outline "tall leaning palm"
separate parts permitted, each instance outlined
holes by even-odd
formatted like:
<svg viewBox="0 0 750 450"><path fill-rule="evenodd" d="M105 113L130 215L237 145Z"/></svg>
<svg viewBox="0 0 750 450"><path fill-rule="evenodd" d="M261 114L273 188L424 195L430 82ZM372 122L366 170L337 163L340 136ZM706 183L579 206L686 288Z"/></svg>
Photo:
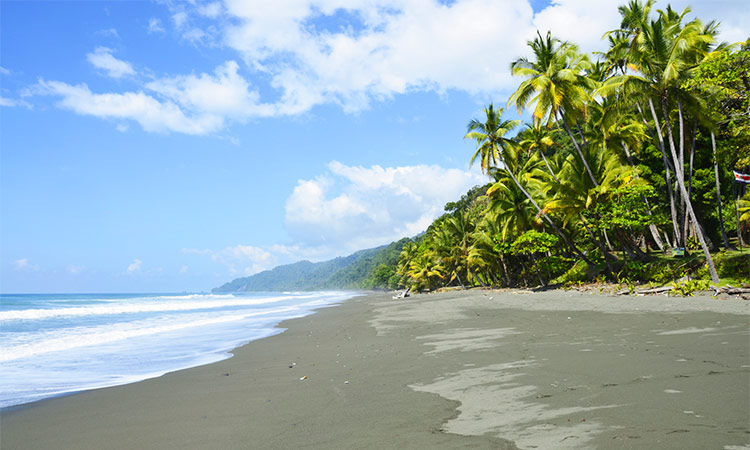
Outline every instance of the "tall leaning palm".
<svg viewBox="0 0 750 450"><path fill-rule="evenodd" d="M487 174L491 166L490 157L493 162L502 164L508 169L507 171L513 182L533 205L538 212L575 253L589 265L594 265L568 238L537 203L519 181L511 168L506 165L503 158L506 148L515 144L504 135L519 125L519 121L504 121L502 117L503 109L495 110L491 103L484 111L485 116L482 120L474 119L469 122L467 129L467 133L464 138L475 140L477 144L477 150L471 160L472 165L478 155L482 155L482 168Z"/></svg>
<svg viewBox="0 0 750 450"><path fill-rule="evenodd" d="M586 71L592 67L586 56L580 53L575 45L553 38L549 31L544 38L538 32L536 38L527 42L534 54L534 59L520 58L511 64L511 74L525 78L511 97L507 103L516 105L519 111L531 104L534 104L533 116L537 120L544 120L548 123L555 122L567 132L593 183L599 185L584 156L580 146L572 131L571 123L578 123L580 116L585 112L586 102L590 99L589 90L593 88L593 81L586 76Z"/></svg>
<svg viewBox="0 0 750 450"><path fill-rule="evenodd" d="M680 15L668 7L666 11L659 11L659 18L646 21L647 13L643 15L643 19L628 24L632 37L631 49L628 56L630 66L635 72L612 77L597 90L599 94L607 96L619 91L621 95L640 96L648 106L652 117L659 148L664 156L665 164L674 167L678 189L696 233L707 263L713 283L718 283L719 279L708 247L692 205L690 197L685 186L684 168L678 155L670 116L677 100L679 130L683 129L684 112L681 98L688 94L680 91L680 87L688 73L708 52L714 39L715 30L713 26L705 27L697 18L683 25L683 19L690 10L686 8ZM660 118L654 101L662 108ZM680 148L684 143L684 139L679 139ZM667 148L672 157L670 162L668 157ZM650 7L650 1L645 8Z"/></svg>

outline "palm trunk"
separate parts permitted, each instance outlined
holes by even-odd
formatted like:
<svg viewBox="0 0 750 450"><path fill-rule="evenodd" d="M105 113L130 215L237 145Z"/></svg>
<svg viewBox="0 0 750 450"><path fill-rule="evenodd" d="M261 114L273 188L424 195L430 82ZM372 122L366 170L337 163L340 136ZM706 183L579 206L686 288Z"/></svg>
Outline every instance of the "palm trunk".
<svg viewBox="0 0 750 450"><path fill-rule="evenodd" d="M649 103L655 124L656 130L651 128L642 111L640 104L635 103L643 121L646 125L651 135L657 137L658 146L662 154L663 160L665 167L665 178L669 201L673 230L673 238L670 242L673 247L676 246L676 242L679 236L678 219L676 206L671 178L670 168L673 167L667 155L663 138L657 116L656 116L651 99L649 99Z"/></svg>
<svg viewBox="0 0 750 450"><path fill-rule="evenodd" d="M512 284L511 283L507 267L504 256L501 252L500 257L501 263L503 270L503 276L508 287Z"/></svg>
<svg viewBox="0 0 750 450"><path fill-rule="evenodd" d="M551 219L539 206L536 202L520 183L504 161L501 161L506 168L513 181L535 208L553 228L556 232L573 251L590 266L593 267L594 265L567 237L557 226Z"/></svg>
<svg viewBox="0 0 750 450"><path fill-rule="evenodd" d="M584 156L582 151L571 130L563 114L559 113L563 126L566 131L571 139L573 144L581 159L585 167L590 178L595 186L599 186L599 184L595 178L589 166L587 161ZM555 116L555 120L557 123L557 116Z"/></svg>
<svg viewBox="0 0 750 450"><path fill-rule="evenodd" d="M675 162L676 177L681 194L685 200L685 204L693 224L697 229L699 228L698 221L689 198L685 187L682 169L677 163L678 159L674 145L674 140L672 134L672 130L668 114L667 101L666 97L661 97L661 103L662 109L665 116L665 127L668 133L672 157ZM702 232L698 232L697 235L706 259L711 277L714 283L719 283L719 278L709 250L707 246ZM657 119L656 112L653 106L653 101L649 98L649 104L654 118Z"/></svg>
<svg viewBox="0 0 750 450"><path fill-rule="evenodd" d="M721 199L720 180L718 162L716 147L715 136L714 132L711 130L711 137L714 165L716 188L718 215L721 233L725 248L728 249L731 247L726 233L724 225L722 203Z"/></svg>
<svg viewBox="0 0 750 450"><path fill-rule="evenodd" d="M581 221L592 240L597 246L602 254L605 262L607 273L610 277L614 277L614 272L612 267L610 263L610 259L612 256L606 249L602 243L601 244L601 239L597 239L590 228L583 216L578 212L578 217L580 221Z"/></svg>
<svg viewBox="0 0 750 450"><path fill-rule="evenodd" d="M660 251L664 252L664 244L660 237L658 233L658 229L655 224L650 224L649 229L653 239ZM627 145L625 142L620 142L625 152L628 161L631 167L636 167L632 159L631 154ZM650 208L650 205L646 197L642 195L641 197L647 207L647 211L649 216L653 215Z"/></svg>
<svg viewBox="0 0 750 450"><path fill-rule="evenodd" d="M680 164L681 172L684 173L685 162L684 161L684 119L681 98L678 98L678 116L679 138L679 160L674 164ZM680 206L680 218L682 219L683 227L681 227L680 246L687 247L687 233L688 215L686 211L685 199L681 197ZM670 141L670 145L674 145L674 143ZM672 138L670 132L670 140Z"/></svg>
<svg viewBox="0 0 750 450"><path fill-rule="evenodd" d="M542 158L550 174L553 178L557 184L560 184L560 180L557 178L550 165L546 157L543 152L539 148L538 151Z"/></svg>
<svg viewBox="0 0 750 450"><path fill-rule="evenodd" d="M692 133L691 144L689 152L689 169L687 177L688 189L688 197L692 199L692 181L694 164L695 146L697 130L697 118L694 119ZM689 219L687 215L685 215L683 225L683 235L687 237L688 235Z"/></svg>

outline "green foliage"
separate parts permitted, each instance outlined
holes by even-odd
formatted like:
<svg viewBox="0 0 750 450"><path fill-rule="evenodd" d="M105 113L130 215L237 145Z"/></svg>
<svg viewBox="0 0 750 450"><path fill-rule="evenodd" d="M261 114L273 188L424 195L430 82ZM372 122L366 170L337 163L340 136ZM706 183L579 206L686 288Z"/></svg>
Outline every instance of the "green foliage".
<svg viewBox="0 0 750 450"><path fill-rule="evenodd" d="M689 220L693 230L701 224L716 244L720 209L726 231L737 232L731 188L731 168L750 167L750 41L739 48L715 48L716 26L671 10L652 11L652 2L632 1L618 9L623 16L621 28L608 34L610 49L595 64L572 43L539 33L528 43L533 57L516 59L510 70L522 80L508 102L520 108L533 107L532 123L514 138L509 137L521 122L503 119L503 110L488 104L481 118L469 121L465 138L477 143L469 164L478 161L492 183L472 188L457 201L445 204L445 214L435 220L422 235L321 263L299 262L225 284L218 291L350 288L389 289L407 286L419 292L449 287L537 285L547 280L567 286L605 277L632 291L636 281L657 284L674 283L674 293L689 295L703 286L711 256L707 250L677 260L660 257L651 251L659 240L681 242L685 211L692 208L699 223ZM719 254L715 261L719 276L750 280L750 255ZM750 225L750 196L739 201L740 228ZM676 184L690 191L689 203L682 202ZM704 247L690 237L684 245L692 251ZM719 208L716 201L717 177L724 204ZM699 281L677 282L688 274ZM672 155L676 146L682 156Z"/></svg>
<svg viewBox="0 0 750 450"><path fill-rule="evenodd" d="M406 238L385 246L360 251L348 256L317 263L306 261L276 267L272 270L262 272L249 277L238 278L212 290L212 292L239 292L336 289L377 289L396 288L402 286L398 279L391 279L395 274L396 265L403 246L412 241Z"/></svg>
<svg viewBox="0 0 750 450"><path fill-rule="evenodd" d="M470 208L477 200L480 197L486 195L487 190L492 184L486 184L482 186L476 186L472 188L457 201L455 202L449 202L445 205L444 209L447 213L452 214L456 213L458 211L462 211L467 212Z"/></svg>
<svg viewBox="0 0 750 450"><path fill-rule="evenodd" d="M575 262L565 273L551 281L553 283L566 285L564 284L583 282L588 279L588 265L584 261L580 260Z"/></svg>
<svg viewBox="0 0 750 450"><path fill-rule="evenodd" d="M693 296L694 292L707 290L710 286L710 281L706 280L687 280L680 283L674 282L672 290L668 291L670 295L679 295L684 297L689 296Z"/></svg>
<svg viewBox="0 0 750 450"><path fill-rule="evenodd" d="M511 253L516 254L526 254L545 253L551 251L558 243L560 239L556 236L548 233L535 231L531 230L526 232L517 238L510 246Z"/></svg>
<svg viewBox="0 0 750 450"><path fill-rule="evenodd" d="M750 278L750 253L736 254L729 254L726 252L721 252L714 257L714 261L716 265L717 271L721 277L740 279L746 279Z"/></svg>

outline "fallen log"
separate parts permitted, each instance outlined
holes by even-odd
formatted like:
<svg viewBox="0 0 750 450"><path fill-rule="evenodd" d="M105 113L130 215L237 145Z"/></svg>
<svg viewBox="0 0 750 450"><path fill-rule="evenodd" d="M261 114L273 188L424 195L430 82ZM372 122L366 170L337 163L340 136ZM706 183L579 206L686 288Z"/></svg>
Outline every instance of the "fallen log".
<svg viewBox="0 0 750 450"><path fill-rule="evenodd" d="M635 291L635 294L655 294L670 291L675 288L672 286L665 286L661 287L649 289Z"/></svg>

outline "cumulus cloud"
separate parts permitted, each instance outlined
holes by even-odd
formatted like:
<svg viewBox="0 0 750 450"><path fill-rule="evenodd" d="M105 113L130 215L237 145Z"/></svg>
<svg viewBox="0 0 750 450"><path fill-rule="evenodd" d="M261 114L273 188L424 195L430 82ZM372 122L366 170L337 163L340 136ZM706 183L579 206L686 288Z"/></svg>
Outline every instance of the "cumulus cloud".
<svg viewBox="0 0 750 450"><path fill-rule="evenodd" d="M72 85L63 82L40 80L32 91L38 94L47 94L61 97L57 105L83 115L90 115L102 118L132 120L140 124L144 130L154 132L164 132L173 131L196 135L209 133L221 129L225 120L220 116L204 113L186 115L179 106L170 101L162 101L142 92L136 92L97 94L91 92L86 84Z"/></svg>
<svg viewBox="0 0 750 450"><path fill-rule="evenodd" d="M333 160L328 166L329 172L310 180L300 180L286 203L285 225L292 238L303 247L327 247L331 253L338 254L383 244L424 231L431 222L442 213L445 203L454 200L471 187L487 181L480 173L425 165L385 168L378 166L367 167L348 166Z"/></svg>
<svg viewBox="0 0 750 450"><path fill-rule="evenodd" d="M129 273L133 273L141 270L142 262L141 260L136 258L133 261L127 268L127 272Z"/></svg>
<svg viewBox="0 0 750 450"><path fill-rule="evenodd" d="M95 102L73 108L78 113L135 120L147 131L170 131L192 134L214 133L233 121L241 123L250 118L301 114L322 103L339 105L344 111L353 112L368 108L372 102L416 91L448 92L455 89L484 97L507 98L520 81L512 78L507 67L515 58L530 55L526 43L538 30L578 43L583 51L604 50L606 43L600 39L605 32L617 28L620 18L617 9L622 0L556 0L535 14L528 1L508 0L456 0L448 3L435 0L286 0L279 2L249 2L245 0L212 0L181 3L167 2L173 24L182 37L198 45L221 45L241 58L243 66L230 58L211 73L164 76L143 84L143 91L95 94L81 90L81 85L57 89L64 107L77 100ZM707 20L715 18L722 22L722 39L737 41L746 37L750 13L743 0L673 0L672 5L680 10L691 1L696 15ZM88 56L92 64L116 78L134 74L130 63L116 59L110 50L102 46ZM131 110L136 99L144 111L167 113L163 121L151 113L145 120ZM164 31L158 19L149 20L148 32ZM108 113L97 113L106 102ZM661 1L655 7L664 8L667 2Z"/></svg>
<svg viewBox="0 0 750 450"><path fill-rule="evenodd" d="M251 88L250 83L244 78L238 74L239 65L234 61L228 61L216 69L213 75L207 74L180 76L159 79L145 84L148 89L177 104L185 110L214 115L218 117L228 117L238 119L254 116L268 116L274 113L273 106L259 104L259 93Z"/></svg>
<svg viewBox="0 0 750 450"><path fill-rule="evenodd" d="M111 49L104 47L97 47L94 52L87 54L87 59L93 66L106 72L109 77L116 78L121 78L125 76L132 76L136 73L131 64L125 61L120 60L114 57Z"/></svg>

